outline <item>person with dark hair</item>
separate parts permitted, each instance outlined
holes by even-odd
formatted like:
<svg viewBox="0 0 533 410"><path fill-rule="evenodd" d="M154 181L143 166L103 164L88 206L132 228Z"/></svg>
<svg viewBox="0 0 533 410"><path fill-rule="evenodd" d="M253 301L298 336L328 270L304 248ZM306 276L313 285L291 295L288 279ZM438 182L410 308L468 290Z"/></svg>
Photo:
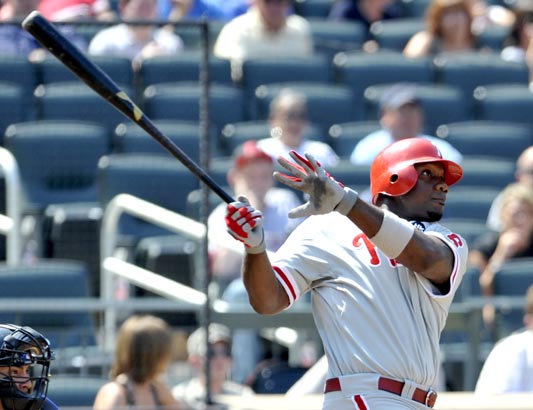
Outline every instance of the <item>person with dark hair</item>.
<svg viewBox="0 0 533 410"><path fill-rule="evenodd" d="M512 28L504 42L504 46L501 52L502 59L506 61L519 62L524 62L528 65L530 74L530 82L533 82L533 4L530 8L518 9L515 10L515 21Z"/></svg>
<svg viewBox="0 0 533 410"><path fill-rule="evenodd" d="M111 381L102 386L98 392L93 406L93 410L111 410L133 406L149 406L154 409L179 410L185 408L172 396L170 388L162 377L167 370L172 358L172 333L167 323L160 318L150 315L133 315L122 324L118 334L114 359L110 372Z"/></svg>
<svg viewBox="0 0 533 410"><path fill-rule="evenodd" d="M262 227L267 218L242 195L227 205L225 220L228 231L236 240L241 241L246 252L241 271L250 304L258 314L274 315L291 308L306 295L310 296L312 313L327 359L328 369L322 410L371 409L375 410L432 408L438 398L434 387L440 363L439 342L453 298L467 268L468 245L462 237L439 223L443 214L449 189L462 178L463 170L457 163L444 159L435 145L423 138L411 138L395 142L381 151L371 164L370 175L372 203L361 200L357 192L337 181L307 152L304 157L291 150L290 160L282 157L278 161L287 173L274 172L276 181L308 194L308 202L288 212L290 217L306 217L273 256L265 252L265 233Z"/></svg>
<svg viewBox="0 0 533 410"><path fill-rule="evenodd" d="M31 328L8 324L0 324L0 410L51 410L58 408L47 396L49 379L50 362L54 358L49 342L42 334Z"/></svg>

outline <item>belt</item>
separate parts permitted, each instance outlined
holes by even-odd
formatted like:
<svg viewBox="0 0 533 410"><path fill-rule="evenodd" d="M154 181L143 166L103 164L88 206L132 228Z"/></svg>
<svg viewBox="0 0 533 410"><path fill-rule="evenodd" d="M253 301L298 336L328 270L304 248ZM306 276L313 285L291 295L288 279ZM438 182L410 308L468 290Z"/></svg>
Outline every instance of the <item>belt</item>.
<svg viewBox="0 0 533 410"><path fill-rule="evenodd" d="M433 409L437 398L437 394L434 390L430 389L426 391L420 388L416 388L411 398L412 400L425 405ZM403 382L383 377L380 377L378 383L378 390L386 391L401 396L405 383ZM324 393L334 392L342 390L339 378L333 378L326 381Z"/></svg>

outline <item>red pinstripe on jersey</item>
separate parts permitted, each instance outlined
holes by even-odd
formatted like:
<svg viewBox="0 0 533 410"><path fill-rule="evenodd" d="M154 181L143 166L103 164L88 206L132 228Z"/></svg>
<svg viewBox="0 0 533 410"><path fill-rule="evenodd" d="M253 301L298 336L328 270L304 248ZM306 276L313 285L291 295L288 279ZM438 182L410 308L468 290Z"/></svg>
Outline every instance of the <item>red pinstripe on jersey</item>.
<svg viewBox="0 0 533 410"><path fill-rule="evenodd" d="M364 401L363 397L359 395L355 395L354 397L353 395L353 400L355 403L357 407L355 407L359 410L368 410L368 408L365 401Z"/></svg>
<svg viewBox="0 0 533 410"><path fill-rule="evenodd" d="M283 281L287 288L290 290L291 294L293 300L296 300L296 291L284 272L278 267L277 266L273 266L273 268L279 276Z"/></svg>

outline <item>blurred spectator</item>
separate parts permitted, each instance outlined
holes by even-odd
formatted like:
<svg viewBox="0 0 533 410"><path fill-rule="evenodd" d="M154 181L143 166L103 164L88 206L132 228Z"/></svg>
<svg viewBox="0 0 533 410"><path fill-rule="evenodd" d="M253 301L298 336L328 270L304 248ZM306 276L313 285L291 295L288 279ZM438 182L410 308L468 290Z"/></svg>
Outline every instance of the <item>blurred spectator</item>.
<svg viewBox="0 0 533 410"><path fill-rule="evenodd" d="M331 20L352 20L361 23L365 29L367 41L371 40L370 26L377 21L386 20L402 17L401 8L396 4L394 0L336 0L333 4L328 17ZM368 51L373 51L369 43L363 47ZM375 46L375 42L372 42L372 46Z"/></svg>
<svg viewBox="0 0 533 410"><path fill-rule="evenodd" d="M206 352L206 329L202 327L195 330L189 337L187 341L188 362L195 374L192 378L177 385L172 389L172 393L176 399L185 402L191 408L196 409L206 401L206 390L205 361L209 353L210 388L211 398L216 402L217 396L224 395L253 395L253 390L247 386L231 381L230 376L232 363L231 346L231 336L230 329L221 324L211 323L208 328L209 340L209 352Z"/></svg>
<svg viewBox="0 0 533 410"><path fill-rule="evenodd" d="M302 17L295 14L288 15L292 0L252 0L252 5L247 12L233 19L224 25L214 45L214 53L217 57L232 60L232 76L235 81L240 81L242 73L242 62L249 58L260 57L295 57L308 56L313 53L313 40L310 26L308 21Z"/></svg>
<svg viewBox="0 0 533 410"><path fill-rule="evenodd" d="M529 189L533 191L533 145L524 150L517 159L516 163L515 180ZM501 209L502 193L500 193L494 200L489 211L487 219L487 226L494 231L500 231L502 228L502 222L500 217Z"/></svg>
<svg viewBox="0 0 533 410"><path fill-rule="evenodd" d="M473 20L472 29L474 33L481 33L485 30L495 26L510 27L514 21L514 17L513 13L509 8L499 4L495 4L494 2L488 2L485 0L469 0L470 7L472 8Z"/></svg>
<svg viewBox="0 0 533 410"><path fill-rule="evenodd" d="M163 377L172 359L172 331L165 321L157 317L149 315L134 315L127 319L122 325L118 333L116 347L110 374L112 380L101 387L96 396L93 408L95 410L112 410L134 406L150 408L181 409L187 408L173 397L170 389Z"/></svg>
<svg viewBox="0 0 533 410"><path fill-rule="evenodd" d="M95 35L89 45L89 55L110 55L130 58L135 66L143 59L159 55L167 55L176 53L183 49L183 41L173 32L171 27L156 28L152 25L128 25L127 21L144 20L156 20L157 15L156 0L120 0L119 5L120 18L123 22L100 31Z"/></svg>
<svg viewBox="0 0 533 410"><path fill-rule="evenodd" d="M480 273L479 282L483 296L493 296L493 286L494 274L502 264L511 259L526 257L533 257L533 191L524 185L517 183L512 183L506 187L502 193L500 216L502 224L501 232L490 232L481 236L470 246L469 259L469 265L477 268ZM492 328L494 321L494 310L491 305L487 305L483 313L484 321L488 327Z"/></svg>
<svg viewBox="0 0 533 410"><path fill-rule="evenodd" d="M228 18L218 4L204 0L157 0L159 18L164 20L179 21L183 20L188 21L203 19L210 20L227 20Z"/></svg>
<svg viewBox="0 0 533 410"><path fill-rule="evenodd" d="M502 59L515 62L524 62L528 65L530 73L530 82L533 82L533 2L530 10L517 10L516 12L515 21L511 30L504 43L504 46L501 52Z"/></svg>
<svg viewBox="0 0 533 410"><path fill-rule="evenodd" d="M226 176L234 194L246 196L252 205L266 216L264 226L267 251L276 251L301 220L288 218L288 211L301 203L295 193L288 189L274 187L273 173L274 167L272 158L258 148L255 141L248 141L235 150L233 165ZM208 219L209 233L209 250L212 263L212 274L219 286L224 300L231 303L250 303L240 275L240 269L242 262L243 248L229 236L224 221L226 210L226 204L220 204L211 214ZM235 329L233 336L233 355L234 359L232 379L242 383L264 355L263 347L257 332L252 329Z"/></svg>
<svg viewBox="0 0 533 410"><path fill-rule="evenodd" d="M404 48L403 53L408 57L419 57L429 55L434 55L443 52L459 52L472 51L478 49L478 40L476 35L472 32L472 27L474 16L468 0L433 0L428 7L426 15L426 28L414 34Z"/></svg>
<svg viewBox="0 0 533 410"><path fill-rule="evenodd" d="M19 23L33 11L38 9L40 0L26 0L22 1L16 0L5 0L2 9L2 21L7 22L12 21L18 23L0 25L0 54L9 55L19 55L28 58L33 61L41 59L44 55L45 51L32 35L22 28ZM87 48L86 42L82 36L76 33L74 27L70 26L62 26L58 28L67 38L83 51Z"/></svg>
<svg viewBox="0 0 533 410"><path fill-rule="evenodd" d="M510 335L500 340L493 348L489 354L481 370L475 389L476 394L490 395L494 394L511 393L533 393L533 284L527 289L526 296L526 302L524 308L524 322L525 328Z"/></svg>
<svg viewBox="0 0 533 410"><path fill-rule="evenodd" d="M111 21L117 17L111 6L109 0L41 0L39 4L39 10L43 16L52 21L61 21L92 20Z"/></svg>
<svg viewBox="0 0 533 410"><path fill-rule="evenodd" d="M235 195L245 195L252 205L269 217L270 221L265 221L266 246L269 251L276 251L285 240L290 232L301 221L297 219L289 219L287 215L288 211L299 204L298 196L289 189L274 187L274 181L272 175L274 168L273 159L266 153L260 149L255 141L247 141L235 150L233 157L233 166L228 170L227 177L228 182ZM213 275L223 288L234 279L240 279L240 268L242 261L242 246L235 247L226 229L224 218L226 210L226 204L220 204L211 214L208 219L209 233L209 244Z"/></svg>
<svg viewBox="0 0 533 410"><path fill-rule="evenodd" d="M326 169L335 165L339 162L339 157L329 145L323 142L310 140L305 137L305 131L309 124L307 112L307 100L304 94L288 88L284 88L280 92L272 101L270 105L270 118L271 136L258 141L258 147L271 156L275 162L279 156L287 157L290 150L294 150L303 155L306 152L311 153Z"/></svg>
<svg viewBox="0 0 533 410"><path fill-rule="evenodd" d="M351 155L350 160L354 165L370 165L377 154L387 146L396 141L407 138L411 138L416 136L430 140L441 152L443 158L459 163L462 161L462 155L452 146L448 142L436 137L422 134L424 119L424 112L417 95L416 85L407 84L395 84L386 90L383 94L380 101L380 108L381 114L380 119L381 129L370 134L357 143Z"/></svg>

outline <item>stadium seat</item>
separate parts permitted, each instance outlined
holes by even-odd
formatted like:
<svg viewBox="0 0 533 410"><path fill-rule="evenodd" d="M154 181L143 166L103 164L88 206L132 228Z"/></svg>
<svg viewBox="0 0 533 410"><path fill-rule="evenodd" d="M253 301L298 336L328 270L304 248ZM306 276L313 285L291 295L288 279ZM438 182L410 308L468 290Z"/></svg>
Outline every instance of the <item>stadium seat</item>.
<svg viewBox="0 0 533 410"><path fill-rule="evenodd" d="M434 134L439 125L452 122L466 121L471 119L470 114L466 108L466 104L463 95L459 89L455 87L430 83L422 84L414 84L417 88L417 96L421 102L424 112L424 131L430 135ZM374 121L378 119L380 107L380 100L383 93L390 85L369 86L365 91L364 96L366 107L367 120Z"/></svg>
<svg viewBox="0 0 533 410"><path fill-rule="evenodd" d="M166 154L167 150L143 129L132 122L126 122L118 125L115 130L114 134L113 153L143 153ZM174 143L181 150L197 163L200 161L200 139L202 135L202 129L198 122L193 121L165 120L155 122L156 127ZM217 136L214 130L208 132L210 156L216 157L220 155L220 149Z"/></svg>
<svg viewBox="0 0 533 410"><path fill-rule="evenodd" d="M475 103L475 118L479 120L484 120L510 122L526 124L533 127L533 117L531 114L533 111L533 94L529 89L527 84L500 84L496 85L479 86L474 93Z"/></svg>
<svg viewBox="0 0 533 410"><path fill-rule="evenodd" d="M447 195L444 213L444 218L452 218L475 219L482 221L486 221L491 204L494 199L501 191L499 188L491 188L467 186L453 186Z"/></svg>
<svg viewBox="0 0 533 410"><path fill-rule="evenodd" d="M3 145L3 134L9 124L25 121L31 119L26 116L27 112L27 106L24 102L25 100L23 88L22 86L15 83L2 83L0 85L0 131L1 135L0 140L0 145Z"/></svg>
<svg viewBox="0 0 533 410"><path fill-rule="evenodd" d="M253 58L244 61L242 67L242 86L246 97L249 101L253 97L256 90L260 85L268 85L274 83L327 83L332 81L332 74L330 61L326 56L317 54L307 57L282 58L274 57ZM253 111L249 115L253 118Z"/></svg>
<svg viewBox="0 0 533 410"><path fill-rule="evenodd" d="M192 174L187 168L175 159L165 154L113 154L102 157L98 164L98 186L100 203L103 210L116 195L123 193L134 195L139 198L183 215L186 215L186 199L189 192L199 188L199 179ZM128 247L136 244L136 241L144 237L153 236L168 235L168 231L125 214L121 219L119 231L124 246Z"/></svg>
<svg viewBox="0 0 533 410"><path fill-rule="evenodd" d="M391 50L399 52L402 52L409 39L416 33L425 29L425 24L424 20L417 17L413 18L398 18L378 21L372 24L370 28L370 32L373 38L377 41L380 50Z"/></svg>
<svg viewBox="0 0 533 410"><path fill-rule="evenodd" d="M472 101L473 91L479 86L484 86L494 84L510 84L514 83L528 85L529 73L526 63L511 62L503 60L497 52L479 52L477 51L468 53L441 53L434 58L435 82L455 86L462 90L468 101Z"/></svg>
<svg viewBox="0 0 533 410"><path fill-rule="evenodd" d="M533 137L532 130L528 125L493 121L474 120L440 125L436 132L437 136L445 139L465 156L481 156L498 159L516 160L523 150L533 143Z"/></svg>
<svg viewBox="0 0 533 410"><path fill-rule="evenodd" d="M200 121L200 99L202 92L201 87L197 84L160 83L146 88L144 92L143 105L148 116L154 121L165 120L177 120ZM209 117L218 134L226 123L245 121L245 114L244 98L242 90L234 86L219 84L214 84L210 86L209 97Z"/></svg>
<svg viewBox="0 0 533 410"><path fill-rule="evenodd" d="M0 276L2 283L0 290L0 298L4 300L26 298L34 299L43 298L81 298L90 296L88 285L88 273L85 265L81 262L69 260L42 260L31 266L11 266L0 262ZM10 323L32 327L46 335L54 348L60 348L73 346L94 346L96 342L96 330L94 320L89 311L78 312L74 311L49 312L44 310L40 312L24 311L24 307L14 312L3 311L0 315L2 323Z"/></svg>
<svg viewBox="0 0 533 410"><path fill-rule="evenodd" d="M510 183L514 182L515 178L515 161L508 159L497 159L483 156L477 157L464 156L461 165L464 171L463 178L457 183L456 187L476 187L495 188L502 189Z"/></svg>
<svg viewBox="0 0 533 410"><path fill-rule="evenodd" d="M400 3L405 11L406 16L423 19L425 15L428 6L431 0L401 0Z"/></svg>
<svg viewBox="0 0 533 410"><path fill-rule="evenodd" d="M302 16L307 19L314 18L326 18L329 14L329 12L335 0L300 0L295 2L294 3L294 11L298 14Z"/></svg>
<svg viewBox="0 0 533 410"><path fill-rule="evenodd" d="M349 159L349 158L357 143L371 133L382 128L379 121L356 121L352 122L342 123L332 125L329 130L327 141L341 159Z"/></svg>
<svg viewBox="0 0 533 410"><path fill-rule="evenodd" d="M41 214L48 205L60 203L87 202L98 202L98 197L96 187L96 171L99 158L109 152L110 139L106 128L96 123L64 120L66 121L38 121L13 124L8 127L4 136L5 147L11 151L17 161L20 170L24 202L24 212L31 214Z"/></svg>
<svg viewBox="0 0 533 410"><path fill-rule="evenodd" d="M201 50L202 44L202 32L200 26L196 26L184 24L178 24L174 26L174 31L183 41L185 48L185 53L188 50ZM222 20L207 20L209 33L207 39L209 47L209 51L212 51L213 47L220 32L226 21Z"/></svg>
<svg viewBox="0 0 533 410"><path fill-rule="evenodd" d="M276 130L271 130L271 126L267 120L259 120L255 121L247 121L243 122L226 124L221 132L221 141L220 142L227 156L231 156L234 149L246 141L252 139L257 140L270 137ZM310 124L305 133L305 137L312 140L318 140L325 141L324 135L316 125Z"/></svg>
<svg viewBox="0 0 533 410"><path fill-rule="evenodd" d="M149 58L143 60L137 73L138 77L137 85L141 90L148 86L161 83L184 82L197 82L200 78L201 61L202 55L199 50L191 50L177 54L162 56L156 56ZM218 58L211 55L208 60L209 72L210 83L232 84L230 61Z"/></svg>
<svg viewBox="0 0 533 410"><path fill-rule="evenodd" d="M106 126L110 132L112 131L117 124L123 121L126 117L85 84L78 81L71 82L42 84L37 87L34 94L37 110L37 118L40 120L67 120L90 121L99 123ZM133 98L132 90L125 87L124 92Z"/></svg>
<svg viewBox="0 0 533 410"><path fill-rule="evenodd" d="M356 98L363 98L364 92L369 86L401 82L424 83L431 83L434 79L433 67L430 58L425 58L411 59L404 56L401 52L389 51L382 51L372 54L362 52L342 53L338 53L333 60L333 66L335 81L340 84L347 86L352 90Z"/></svg>
<svg viewBox="0 0 533 410"><path fill-rule="evenodd" d="M332 167L327 170L333 177L344 185L352 188L360 192L364 191L369 187L370 181L370 166L366 165L355 165L346 160L341 160L336 166Z"/></svg>
<svg viewBox="0 0 533 410"><path fill-rule="evenodd" d="M49 386L47 396L60 408L91 408L99 390L103 385L109 382L109 378L105 377L90 377L86 376L80 377L75 377L71 375L59 375L55 373ZM53 369L55 363L51 363Z"/></svg>
<svg viewBox="0 0 533 410"><path fill-rule="evenodd" d="M333 22L327 19L312 18L308 19L310 25L314 43L314 47L315 53L326 55L330 61L337 52L348 52L361 50L366 34L364 26L360 23L354 20L348 21L337 21Z"/></svg>
<svg viewBox="0 0 533 410"><path fill-rule="evenodd" d="M26 57L9 55L0 55L0 81L7 83L12 83L21 86L27 103L29 103L37 83L37 77L35 67Z"/></svg>
<svg viewBox="0 0 533 410"><path fill-rule="evenodd" d="M320 127L326 136L329 128L332 124L359 120L363 118L363 109L362 102L354 97L354 95L349 88L345 86L326 83L284 83L282 84L276 84L264 85L257 88L255 96L255 102L257 117L258 120L266 120L269 115L269 105L272 100L283 88L288 87L306 95L307 101L308 118L314 124Z"/></svg>
<svg viewBox="0 0 533 410"><path fill-rule="evenodd" d="M91 60L99 67L114 81L121 86L125 86L131 89L133 88L133 72L131 60L125 57L111 56L90 56ZM46 84L58 82L73 82L80 81L74 73L56 58L51 55L47 55L47 57L36 63L37 79L40 84Z"/></svg>
<svg viewBox="0 0 533 410"><path fill-rule="evenodd" d="M494 296L515 296L524 297L529 286L533 284L533 258L517 258L506 261L495 273L493 286ZM523 327L523 314L524 316L523 303L518 307L504 307L497 310L496 325L497 325L498 337L502 337Z"/></svg>

